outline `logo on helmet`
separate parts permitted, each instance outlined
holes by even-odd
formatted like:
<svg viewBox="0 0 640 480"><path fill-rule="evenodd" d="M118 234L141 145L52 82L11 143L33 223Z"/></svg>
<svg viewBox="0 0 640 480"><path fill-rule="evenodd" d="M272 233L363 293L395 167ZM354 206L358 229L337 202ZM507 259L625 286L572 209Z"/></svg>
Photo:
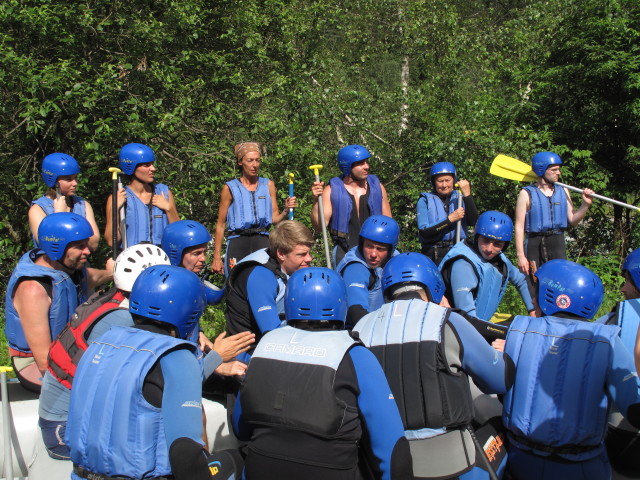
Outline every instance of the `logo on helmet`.
<svg viewBox="0 0 640 480"><path fill-rule="evenodd" d="M569 296L565 294L560 294L556 299L556 304L559 308L564 309L565 309L569 308L571 304L571 300Z"/></svg>
<svg viewBox="0 0 640 480"><path fill-rule="evenodd" d="M44 235L46 236L41 237L41 241L52 242L59 242L64 241L64 238L52 236L48 236Z"/></svg>

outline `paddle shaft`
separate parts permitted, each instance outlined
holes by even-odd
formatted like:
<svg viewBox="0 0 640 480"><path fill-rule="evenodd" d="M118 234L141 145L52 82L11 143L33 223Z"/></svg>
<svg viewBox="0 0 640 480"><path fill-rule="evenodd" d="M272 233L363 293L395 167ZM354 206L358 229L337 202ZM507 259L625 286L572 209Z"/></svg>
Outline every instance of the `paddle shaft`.
<svg viewBox="0 0 640 480"><path fill-rule="evenodd" d="M462 219L461 219L457 222L456 229L456 243L459 243L461 239L461 231ZM457 207L458 209L462 208L463 200L462 193L460 189L458 189L458 203Z"/></svg>
<svg viewBox="0 0 640 480"><path fill-rule="evenodd" d="M289 197L293 197L294 195L294 185L293 178L294 174L293 173L289 173ZM288 214L288 218L289 220L293 220L294 214L294 209L290 207Z"/></svg>
<svg viewBox="0 0 640 480"><path fill-rule="evenodd" d="M11 416L9 404L6 372L2 370L0 374L0 391L2 398L2 409L3 431L4 455L4 468L5 478L9 479L13 479L13 460L11 434Z"/></svg>
<svg viewBox="0 0 640 480"><path fill-rule="evenodd" d="M322 227L323 238L327 267L329 268L333 268L332 265L331 258L328 241L327 231L325 218L324 213L323 201L322 194L318 195L318 202L320 222ZM319 183L320 181L319 171L322 167L322 165L313 165L309 167L315 174L315 181Z"/></svg>
<svg viewBox="0 0 640 480"><path fill-rule="evenodd" d="M589 196L623 207L631 209L636 211L640 211L640 207L639 207L622 202L600 195L594 193ZM568 189L575 192L582 193L583 189L575 187L559 182L555 182L555 184Z"/></svg>

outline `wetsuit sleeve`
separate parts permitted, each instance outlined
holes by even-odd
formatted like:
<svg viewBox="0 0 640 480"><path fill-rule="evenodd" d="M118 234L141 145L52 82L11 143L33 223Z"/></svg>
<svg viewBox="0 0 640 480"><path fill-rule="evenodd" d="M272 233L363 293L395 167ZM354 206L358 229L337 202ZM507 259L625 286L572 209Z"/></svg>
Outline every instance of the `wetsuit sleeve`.
<svg viewBox="0 0 640 480"><path fill-rule="evenodd" d="M516 268L511 262L507 262L508 270L508 277L510 281L518 290L528 312L529 312L535 309L529 290L526 279L525 275Z"/></svg>
<svg viewBox="0 0 640 480"><path fill-rule="evenodd" d="M465 210L465 220L468 226L472 227L476 224L479 214L473 197L474 196L470 195L466 197L463 197L463 201Z"/></svg>
<svg viewBox="0 0 640 480"><path fill-rule="evenodd" d="M478 278L471 264L465 260L461 259L454 262L451 268L451 285L450 289L452 294L454 306L459 309L472 316L476 316L476 307L475 300L473 296L473 291L478 287Z"/></svg>
<svg viewBox="0 0 640 480"><path fill-rule="evenodd" d="M127 309L117 309L104 316L93 328L88 338L88 343L94 341L109 330L113 326L133 326L133 320L130 313Z"/></svg>
<svg viewBox="0 0 640 480"><path fill-rule="evenodd" d="M258 326L263 334L279 327L281 323L277 309L276 300L278 293L278 283L275 275L266 268L261 266L256 266L249 275L247 279L247 299L250 307Z"/></svg>
<svg viewBox="0 0 640 480"><path fill-rule="evenodd" d="M167 445L171 445L177 438L186 437L202 444L202 392L200 367L193 353L186 349L178 349L163 356L160 360L164 382L162 402L162 409Z"/></svg>
<svg viewBox="0 0 640 480"><path fill-rule="evenodd" d="M370 270L360 263L355 262L346 266L342 273L347 289L348 306L361 305L368 313L369 307L368 289L370 277Z"/></svg>
<svg viewBox="0 0 640 480"><path fill-rule="evenodd" d="M612 364L607 379L607 390L611 398L618 409L633 426L640 429L640 387L633 357L624 345L620 338L616 337L614 342L613 351Z"/></svg>
<svg viewBox="0 0 640 480"><path fill-rule="evenodd" d="M462 347L460 350L462 369L471 376L480 389L485 393L504 393L511 387L514 377L514 366L509 356L499 352L489 345L476 329L463 318L452 312L448 320L451 330L445 329L445 345L454 339L448 338L450 332L456 337ZM456 360L447 358L450 363ZM447 348L447 355L451 350Z"/></svg>
<svg viewBox="0 0 640 480"><path fill-rule="evenodd" d="M216 368L218 368L222 363L222 358L216 351L212 350L205 355L203 368L204 370L204 378L206 379L213 374Z"/></svg>
<svg viewBox="0 0 640 480"><path fill-rule="evenodd" d="M357 401L368 439L367 444L371 451L367 452L370 459L370 465L375 478L385 479L402 478L412 478L412 463L408 443L405 437L401 418L398 409L383 371L375 356L368 350L362 346L355 346L349 352L356 374L359 391Z"/></svg>

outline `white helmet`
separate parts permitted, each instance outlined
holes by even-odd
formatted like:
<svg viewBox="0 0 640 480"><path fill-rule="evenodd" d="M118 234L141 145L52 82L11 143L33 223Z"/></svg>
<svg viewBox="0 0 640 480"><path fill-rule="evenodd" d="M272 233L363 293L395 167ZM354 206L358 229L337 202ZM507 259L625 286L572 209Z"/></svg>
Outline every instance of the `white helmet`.
<svg viewBox="0 0 640 480"><path fill-rule="evenodd" d="M113 277L116 288L126 292L131 292L133 285L139 274L147 268L154 265L170 265L170 261L166 253L160 248L151 244L139 244L128 248L119 254L115 262L114 273Z"/></svg>

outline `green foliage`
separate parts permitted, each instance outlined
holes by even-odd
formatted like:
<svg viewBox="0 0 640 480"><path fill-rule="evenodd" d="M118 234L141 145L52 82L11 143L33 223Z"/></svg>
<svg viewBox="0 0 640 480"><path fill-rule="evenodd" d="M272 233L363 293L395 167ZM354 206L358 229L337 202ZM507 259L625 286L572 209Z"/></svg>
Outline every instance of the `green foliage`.
<svg viewBox="0 0 640 480"><path fill-rule="evenodd" d="M324 164L323 179L339 174L335 154L345 143L363 143L372 153L372 170L386 184L394 214L402 228L401 249L417 249L415 206L419 194L428 188L427 171L435 161L454 161L463 177L471 180L473 193L481 210L496 209L512 214L520 185L487 174L494 155L502 152L527 161L536 150L556 150L563 156L565 181L631 203L638 202L640 86L640 8L634 0L509 1L348 0L336 3L319 0L239 0L235 2L209 2L202 0L92 0L85 2L6 0L0 4L0 160L5 168L0 173L0 268L5 282L18 257L31 243L25 215L31 201L44 190L38 171L45 154L61 150L77 157L82 168L80 193L93 205L99 226L104 226L104 206L111 187L107 168L116 164L119 147L134 140L151 145L157 153L158 179L172 187L180 216L201 221L213 231L222 184L238 174L232 152L234 142L261 140L269 149L261 172L276 182L281 203L286 195L287 172L294 172L299 206L295 217L309 225L311 173L307 165ZM633 213L595 201L586 221L569 236L570 259L623 255L640 240ZM93 264L101 265L109 252L103 246L94 256ZM222 323L218 307L210 314L215 325ZM616 264L593 264L604 274ZM316 258L324 257L318 244Z"/></svg>

